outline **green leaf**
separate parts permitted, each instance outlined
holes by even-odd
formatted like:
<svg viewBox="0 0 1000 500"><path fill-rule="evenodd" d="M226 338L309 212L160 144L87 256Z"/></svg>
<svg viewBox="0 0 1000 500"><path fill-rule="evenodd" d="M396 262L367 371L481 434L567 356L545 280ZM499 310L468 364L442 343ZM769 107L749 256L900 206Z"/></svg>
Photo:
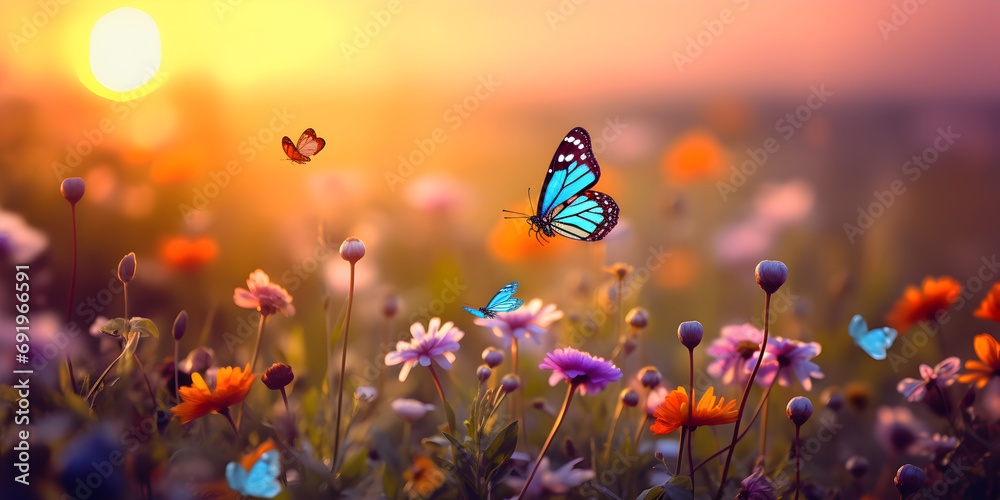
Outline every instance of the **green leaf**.
<svg viewBox="0 0 1000 500"><path fill-rule="evenodd" d="M117 369L120 376L123 376L129 372L132 368L133 358L138 346L139 339L141 336L139 332L132 332L129 336L128 340L123 348L123 351L119 360Z"/></svg>
<svg viewBox="0 0 1000 500"><path fill-rule="evenodd" d="M450 431L456 429L456 418L454 410L448 402L445 400L443 401L445 408L446 416Z"/></svg>
<svg viewBox="0 0 1000 500"><path fill-rule="evenodd" d="M109 336L117 338L124 336L125 322L124 318L116 318L111 320L102 327L100 329L101 332Z"/></svg>
<svg viewBox="0 0 1000 500"><path fill-rule="evenodd" d="M495 470L503 463L509 460L515 450L518 436L518 422L515 420L509 424L494 438L485 452L483 458L483 464L487 473L487 477L490 478Z"/></svg>
<svg viewBox="0 0 1000 500"><path fill-rule="evenodd" d="M382 475L382 482L384 493L387 499L395 499L398 497L399 487L399 475L395 473L388 467L383 467L384 471Z"/></svg>
<svg viewBox="0 0 1000 500"><path fill-rule="evenodd" d="M689 500L693 498L692 485L690 477L681 475L674 475L667 483L663 485L663 498L673 500Z"/></svg>
<svg viewBox="0 0 1000 500"><path fill-rule="evenodd" d="M458 475L468 486L475 490L477 485L476 474L474 468L474 461L467 448L454 437L445 432L444 435L452 445L452 451L455 456L455 463Z"/></svg>
<svg viewBox="0 0 1000 500"><path fill-rule="evenodd" d="M365 450L356 454L347 460L341 465L340 470L339 477L344 487L349 487L357 484L364 478L367 473L367 458L368 452Z"/></svg>
<svg viewBox="0 0 1000 500"><path fill-rule="evenodd" d="M130 331L139 331L143 337L151 336L158 339L159 333L157 327L149 318L133 317L130 321Z"/></svg>
<svg viewBox="0 0 1000 500"><path fill-rule="evenodd" d="M636 498L636 500L655 500L662 494L664 490L664 486L657 486L643 491Z"/></svg>

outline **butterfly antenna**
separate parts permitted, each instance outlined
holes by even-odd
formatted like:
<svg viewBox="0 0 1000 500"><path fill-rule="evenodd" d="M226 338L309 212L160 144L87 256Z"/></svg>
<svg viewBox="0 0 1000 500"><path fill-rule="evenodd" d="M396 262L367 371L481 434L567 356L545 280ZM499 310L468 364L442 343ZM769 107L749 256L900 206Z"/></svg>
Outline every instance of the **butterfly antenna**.
<svg viewBox="0 0 1000 500"><path fill-rule="evenodd" d="M517 217L513 217L509 216L505 217L505 219L520 218L527 218L528 216L529 215L523 213L511 211L504 209L503 212L508 213L517 214Z"/></svg>

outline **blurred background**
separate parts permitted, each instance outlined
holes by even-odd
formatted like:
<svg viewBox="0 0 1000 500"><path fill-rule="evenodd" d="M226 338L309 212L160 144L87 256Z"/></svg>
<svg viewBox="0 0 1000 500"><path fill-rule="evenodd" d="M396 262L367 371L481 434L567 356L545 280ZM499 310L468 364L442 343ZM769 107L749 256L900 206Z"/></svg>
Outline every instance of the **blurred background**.
<svg viewBox="0 0 1000 500"><path fill-rule="evenodd" d="M179 309L187 309L197 334L185 338L185 352L204 341L215 347L220 364L244 364L250 342L228 349L221 339L249 321L230 296L259 267L293 295L298 314L272 322L277 351L321 373L325 363L323 297L329 292L333 318L346 299L348 267L334 251L347 235L364 239L368 255L357 265L358 331L380 335L383 296L400 294L403 306L391 329L403 336L409 323L439 315L468 332L455 372L472 373L481 348L497 342L459 306L480 307L506 282L521 281L519 296L554 302L569 316L542 347L570 342L574 332L605 331L576 345L597 352L611 351L614 327L593 318L592 303L614 302L606 267L617 260L636 266L634 286L625 303L650 309L649 343L632 367L654 363L675 379L671 364L685 359L672 336L678 322L697 318L713 336L723 325L762 316L752 268L762 258L782 260L790 266L787 305L778 311L777 334L823 342L824 386L882 369L852 344L845 327L855 312L877 327L905 287L927 276L951 276L970 291L966 305L944 329L955 356L972 354L971 338L991 325L970 315L996 277L969 287L1000 244L995 224L1000 124L1000 38L993 29L1000 7L990 3L847 2L574 2L369 2L137 1L39 2L3 1L0 11L6 41L0 51L0 250L11 263L31 263L38 310L52 310L52 331L60 329L70 275L72 236L69 204L58 194L61 179L82 176L88 190L77 208L80 262L74 319L85 332L95 316L120 316L121 298L110 288L119 259L134 250L139 274L130 290L129 309L167 329ZM551 155L564 134L577 125L589 129L603 174L597 186L620 204L621 222L603 243L580 243L557 238L543 248L528 236L524 219L504 220L501 209L531 213ZM104 45L93 40L97 19L122 6L143 10L156 24L158 48L145 30L113 32ZM96 61L133 41L156 54L110 63L142 85L109 89ZM311 127L328 145L303 166L287 161L280 142ZM377 345L360 336L353 371L362 373L361 358L377 359ZM878 391L891 394L902 373L871 378ZM152 359L173 353L169 342L142 347ZM80 359L78 369L98 372L106 362ZM95 352L96 339L80 338L78 352ZM937 363L940 354L924 351L914 359ZM856 371L839 373L846 358ZM532 391L549 394L541 379Z"/></svg>

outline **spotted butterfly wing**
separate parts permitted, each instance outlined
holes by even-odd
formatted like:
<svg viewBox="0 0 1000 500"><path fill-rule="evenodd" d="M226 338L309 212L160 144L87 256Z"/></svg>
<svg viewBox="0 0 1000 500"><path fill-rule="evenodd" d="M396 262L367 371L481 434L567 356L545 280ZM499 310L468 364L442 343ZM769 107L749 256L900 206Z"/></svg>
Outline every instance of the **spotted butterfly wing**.
<svg viewBox="0 0 1000 500"><path fill-rule="evenodd" d="M866 323L861 315L855 315L852 319L849 325L849 334L854 340L856 344L860 347L874 359L879 360L885 359L887 355L887 349L891 347L897 335L897 330L886 327L874 329L869 331Z"/></svg>
<svg viewBox="0 0 1000 500"><path fill-rule="evenodd" d="M498 312L507 312L515 310L523 304L523 299L512 297L517 290L519 282L512 282L501 289L490 301L487 306L479 309L474 309L463 306L463 309L480 318L494 318Z"/></svg>
<svg viewBox="0 0 1000 500"><path fill-rule="evenodd" d="M528 218L532 228L548 237L557 233L568 238L586 241L595 241L603 239L617 225L619 210L614 200L606 194L589 190L600 179L600 168L593 154L590 137L585 129L578 127L570 131L560 143L550 163L539 197L535 215Z"/></svg>
<svg viewBox="0 0 1000 500"><path fill-rule="evenodd" d="M310 157L316 154L324 148L326 143L324 139L317 137L313 128L308 128L302 134L297 142L293 144L290 138L286 136L282 139L283 150L290 160L296 163L301 164L311 161Z"/></svg>
<svg viewBox="0 0 1000 500"><path fill-rule="evenodd" d="M264 498L273 498L279 494L282 488L281 484L277 479L280 473L278 450L269 450L263 454L248 472L237 462L230 462L226 468L226 477L229 487L242 495Z"/></svg>

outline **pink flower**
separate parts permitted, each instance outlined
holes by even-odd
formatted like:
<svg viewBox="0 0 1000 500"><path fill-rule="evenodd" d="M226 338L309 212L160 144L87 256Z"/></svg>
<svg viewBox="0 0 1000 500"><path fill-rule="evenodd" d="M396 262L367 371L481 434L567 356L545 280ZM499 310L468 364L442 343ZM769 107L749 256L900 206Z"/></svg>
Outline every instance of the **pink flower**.
<svg viewBox="0 0 1000 500"><path fill-rule="evenodd" d="M707 350L708 354L717 359L709 366L708 371L713 377L721 377L723 384L728 385L734 384L742 385L746 383L753 366L756 362L760 344L763 338L763 331L748 323L741 325L729 325L722 328L721 333L721 338L715 340Z"/></svg>
<svg viewBox="0 0 1000 500"><path fill-rule="evenodd" d="M401 398L392 401L391 406L396 414L402 419L408 422L412 423L422 418L430 411L435 409L434 405L424 403L418 400L405 398Z"/></svg>
<svg viewBox="0 0 1000 500"><path fill-rule="evenodd" d="M410 342L398 341L395 351L388 353L385 358L386 365L392 366L400 363L404 363L399 375L399 380L404 382L412 367L418 362L423 366L429 366L432 359L445 369L450 369L456 357L452 351L457 351L460 347L459 342L465 333L455 327L451 321L442 325L440 318L435 317L430 320L426 332L421 322L413 323L410 328L413 338Z"/></svg>
<svg viewBox="0 0 1000 500"><path fill-rule="evenodd" d="M758 466L751 475L744 479L740 484L741 491L737 498L751 500L774 500L776 496L773 484L764 474L764 468Z"/></svg>
<svg viewBox="0 0 1000 500"><path fill-rule="evenodd" d="M660 385L650 391L647 397L646 404L646 413L651 416L654 415L657 410L664 402L667 396L670 392L664 385Z"/></svg>
<svg viewBox="0 0 1000 500"><path fill-rule="evenodd" d="M912 402L921 401L929 387L936 385L940 388L948 387L956 381L961 362L958 357L949 357L936 365L933 369L925 364L921 364L919 368L921 379L906 378L898 383L897 390Z"/></svg>
<svg viewBox="0 0 1000 500"><path fill-rule="evenodd" d="M819 366L809 360L821 353L821 344L814 342L807 343L796 340L774 337L769 339L761 366L756 378L757 383L764 386L770 385L777 375L777 382L783 386L790 386L793 373L799 379L804 389L808 391L812 388L811 378L823 378L824 374L820 371ZM747 361L746 368L752 371L753 364Z"/></svg>
<svg viewBox="0 0 1000 500"><path fill-rule="evenodd" d="M527 304L514 311L498 313L494 319L476 319L474 323L480 326L492 328L495 335L504 340L504 347L509 346L514 338L520 340L531 338L540 344L539 336L544 335L551 324L563 317L563 312L556 309L556 304L550 304L542 307L542 300L537 298L532 300Z"/></svg>
<svg viewBox="0 0 1000 500"><path fill-rule="evenodd" d="M573 384L578 384L581 395L595 394L601 391L611 382L619 380L622 376L622 371L611 362L600 357L596 357L568 346L546 354L546 357L538 367L542 369L550 369L554 371L549 380L550 386L554 386L561 380Z"/></svg>
<svg viewBox="0 0 1000 500"><path fill-rule="evenodd" d="M270 283L269 276L259 268L251 273L247 282L248 289L236 288L234 292L234 301L237 306L250 309L256 309L266 316L272 315L280 310L287 316L294 316L295 308L291 305L292 297L285 289L277 285Z"/></svg>
<svg viewBox="0 0 1000 500"><path fill-rule="evenodd" d="M882 406L877 410L877 420L875 428L875 438L885 448L897 454L907 453L916 449L919 444L919 438L928 431L926 424L918 420L906 406L898 406L894 407Z"/></svg>

